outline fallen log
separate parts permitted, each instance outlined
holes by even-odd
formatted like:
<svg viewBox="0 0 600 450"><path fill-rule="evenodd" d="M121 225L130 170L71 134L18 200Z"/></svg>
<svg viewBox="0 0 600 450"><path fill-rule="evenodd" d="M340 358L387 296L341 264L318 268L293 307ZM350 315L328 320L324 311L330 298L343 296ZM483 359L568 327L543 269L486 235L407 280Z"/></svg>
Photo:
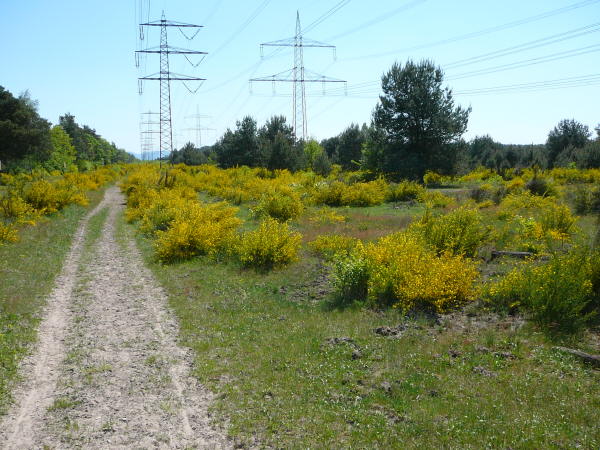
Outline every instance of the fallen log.
<svg viewBox="0 0 600 450"><path fill-rule="evenodd" d="M553 347L556 349L564 353L567 353L575 356L581 359L585 362L595 367L600 368L600 356L596 355L589 354L578 350L561 347Z"/></svg>
<svg viewBox="0 0 600 450"><path fill-rule="evenodd" d="M530 252L510 251L501 251L493 250L491 253L491 258L494 259L501 256L506 256L524 259L534 256L534 254Z"/></svg>

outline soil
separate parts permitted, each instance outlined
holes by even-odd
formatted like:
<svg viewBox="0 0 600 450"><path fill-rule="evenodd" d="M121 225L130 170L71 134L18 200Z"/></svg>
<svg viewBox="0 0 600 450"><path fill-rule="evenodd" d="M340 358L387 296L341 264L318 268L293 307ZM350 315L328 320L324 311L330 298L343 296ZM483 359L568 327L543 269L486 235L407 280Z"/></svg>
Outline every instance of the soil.
<svg viewBox="0 0 600 450"><path fill-rule="evenodd" d="M191 376L192 358L188 351L177 345L177 324L167 305L167 297L144 264L138 250L129 236L116 235L116 225L123 207L123 197L115 186L107 190L103 201L82 220L55 288L48 299L46 310L38 332L38 344L22 366L23 382L15 392L15 403L0 425L0 447L9 449L58 448L232 448L233 444L222 430L213 425L209 411L212 395ZM108 216L100 238L90 246L85 243L89 218L104 208L108 208Z"/></svg>

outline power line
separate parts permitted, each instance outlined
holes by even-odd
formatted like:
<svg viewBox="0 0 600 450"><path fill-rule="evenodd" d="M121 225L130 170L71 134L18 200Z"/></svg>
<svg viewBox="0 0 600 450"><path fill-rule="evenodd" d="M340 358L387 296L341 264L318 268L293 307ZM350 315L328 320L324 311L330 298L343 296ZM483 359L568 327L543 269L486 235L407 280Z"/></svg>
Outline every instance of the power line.
<svg viewBox="0 0 600 450"><path fill-rule="evenodd" d="M531 58L515 62L462 73L447 78L448 81L456 80L481 75L486 75L509 70L550 62L583 55L595 52L600 51L600 44L596 44L588 46L560 52L540 57Z"/></svg>
<svg viewBox="0 0 600 450"><path fill-rule="evenodd" d="M414 0L407 4L393 10L380 15L375 18L364 23L358 26L351 28L346 31L331 37L327 40L333 41L347 36L363 30L364 29L372 26L381 22L389 19L402 12L407 11L429 0Z"/></svg>
<svg viewBox="0 0 600 450"><path fill-rule="evenodd" d="M593 24L556 34L550 36L514 46L509 47L469 58L467 58L443 65L445 69L454 68L481 62L541 47L579 37L600 31L600 21Z"/></svg>
<svg viewBox="0 0 600 450"><path fill-rule="evenodd" d="M520 26L526 24L569 12L587 6L600 2L600 0L585 0L574 4L522 19L495 26L477 31L464 34L441 40L415 46L402 48L395 50L354 57L345 59L345 61L353 61L376 58L386 56L394 55L400 53L407 52L440 46L489 34Z"/></svg>

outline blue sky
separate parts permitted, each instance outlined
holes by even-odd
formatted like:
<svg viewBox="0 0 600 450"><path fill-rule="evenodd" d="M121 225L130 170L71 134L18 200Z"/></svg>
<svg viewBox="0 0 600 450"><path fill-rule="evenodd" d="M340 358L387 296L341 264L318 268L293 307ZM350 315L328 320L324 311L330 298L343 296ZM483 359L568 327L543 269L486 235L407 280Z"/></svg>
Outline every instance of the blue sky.
<svg viewBox="0 0 600 450"><path fill-rule="evenodd" d="M486 133L504 143L543 143L549 130L562 118L574 118L593 128L600 120L600 0L378 0L372 1L346 0L338 11L313 27L305 36L337 45L337 60L328 49L306 49L305 66L310 70L348 81L348 92L329 86L324 96L321 86L308 87L308 134L320 139L340 133L348 124L368 122L377 100L381 75L396 61L431 59L445 70L448 85L454 90L457 103L472 107L467 138ZM202 125L216 130L203 133L203 143L211 143L246 114L254 116L260 124L274 114L292 115L291 85L253 84L252 93L247 79L286 71L293 66L293 52L281 51L273 57L261 59L260 43L291 37L295 30L296 13L299 9L303 26L308 28L341 0L115 0L91 1L3 0L0 18L0 39L3 59L0 68L0 84L15 94L28 90L39 103L40 114L55 123L66 111L124 149L137 153L140 147L140 112L158 110L158 87L147 82L142 97L137 93L137 77L158 71L158 57L149 56L138 70L134 63L134 51L140 47L137 24L142 16L158 19L163 9L168 19L205 25L195 39L189 42L175 29L170 29L170 44L209 52L209 56L195 69L181 56L172 56L171 70L208 79L193 96L182 85L174 85L172 91L175 143L179 146L194 138L192 114L197 110L212 117L204 120ZM153 30L142 45L158 46L158 32Z"/></svg>

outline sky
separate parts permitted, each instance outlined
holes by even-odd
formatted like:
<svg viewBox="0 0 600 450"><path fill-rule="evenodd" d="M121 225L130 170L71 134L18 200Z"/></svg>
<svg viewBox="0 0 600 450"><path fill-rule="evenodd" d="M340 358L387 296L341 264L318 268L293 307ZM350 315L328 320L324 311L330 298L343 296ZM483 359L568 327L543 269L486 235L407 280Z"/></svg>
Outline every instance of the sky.
<svg viewBox="0 0 600 450"><path fill-rule="evenodd" d="M250 78L269 77L294 67L293 49L265 48L261 57L261 44L294 37L298 10L306 38L336 45L336 52L326 48L306 48L304 54L305 69L332 78L347 81L347 85L318 83L307 86L307 126L309 135L319 140L336 135L352 123L369 123L380 92L380 78L396 62L430 59L445 71L444 85L451 87L457 104L472 107L466 139L488 134L499 142L519 144L544 143L549 131L562 119L574 118L593 129L600 121L600 0L362 0L53 0L1 0L0 27L0 85L17 95L27 90L39 102L39 113L53 123L67 112L128 152L139 153L141 112L159 112L158 82L144 81L142 96L138 92L138 78L159 72L159 56L147 55L136 68L134 51L159 45L159 28L148 29L140 42L138 23L160 19L163 11L168 20L204 25L191 41L176 28L167 30L170 45L208 52L204 59L170 55L170 71L207 79L202 84L173 82L171 89L174 147L196 140L196 121L192 116L201 113L202 145L211 144L246 115L254 116L260 126L272 115L292 116L292 83L249 83Z"/></svg>

